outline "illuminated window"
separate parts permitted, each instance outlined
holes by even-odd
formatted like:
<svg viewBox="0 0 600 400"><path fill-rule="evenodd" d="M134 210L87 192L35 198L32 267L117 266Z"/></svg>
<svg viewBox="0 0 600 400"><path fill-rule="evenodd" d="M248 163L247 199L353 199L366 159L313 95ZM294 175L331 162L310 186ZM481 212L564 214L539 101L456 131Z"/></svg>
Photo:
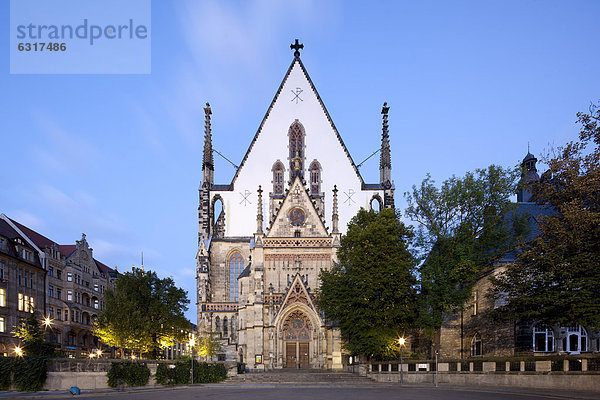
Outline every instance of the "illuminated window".
<svg viewBox="0 0 600 400"><path fill-rule="evenodd" d="M473 314L474 316L478 314L478 291L474 291L473 298Z"/></svg>
<svg viewBox="0 0 600 400"><path fill-rule="evenodd" d="M231 257L229 262L230 274L230 301L238 301L238 283L237 279L240 274L243 270L244 266L244 261L242 257L239 253L234 253Z"/></svg>
<svg viewBox="0 0 600 400"><path fill-rule="evenodd" d="M72 280L73 282L73 274L71 272L67 272L67 281L71 282Z"/></svg>
<svg viewBox="0 0 600 400"><path fill-rule="evenodd" d="M23 311L24 307L24 302L23 304L24 298L22 293L19 293L18 296L18 309L19 311Z"/></svg>
<svg viewBox="0 0 600 400"><path fill-rule="evenodd" d="M34 297L29 297L29 312L34 313L35 309L35 304Z"/></svg>
<svg viewBox="0 0 600 400"><path fill-rule="evenodd" d="M0 317L0 332L5 332L6 330L5 322L5 318L4 317Z"/></svg>
<svg viewBox="0 0 600 400"><path fill-rule="evenodd" d="M73 294L72 290L67 290L67 301L73 301Z"/></svg>
<svg viewBox="0 0 600 400"><path fill-rule="evenodd" d="M0 307L6 307L6 290L4 289L0 289Z"/></svg>

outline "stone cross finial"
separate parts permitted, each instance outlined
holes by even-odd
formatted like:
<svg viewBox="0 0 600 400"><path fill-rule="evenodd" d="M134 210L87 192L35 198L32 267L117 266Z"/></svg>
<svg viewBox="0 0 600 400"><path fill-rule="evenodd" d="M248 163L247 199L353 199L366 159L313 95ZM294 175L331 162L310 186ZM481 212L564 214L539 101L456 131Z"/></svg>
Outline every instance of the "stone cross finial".
<svg viewBox="0 0 600 400"><path fill-rule="evenodd" d="M294 55L297 59L298 58L300 57L300 53L299 50L304 48L303 44L299 43L299 39L295 39L295 43L294 43L290 45L290 49L296 50L294 51Z"/></svg>

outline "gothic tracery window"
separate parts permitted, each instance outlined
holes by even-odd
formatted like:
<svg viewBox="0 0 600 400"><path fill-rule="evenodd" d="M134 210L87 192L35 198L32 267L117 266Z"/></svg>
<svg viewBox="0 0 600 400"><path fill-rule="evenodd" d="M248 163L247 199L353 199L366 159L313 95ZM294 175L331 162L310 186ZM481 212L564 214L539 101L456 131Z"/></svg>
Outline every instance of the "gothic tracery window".
<svg viewBox="0 0 600 400"><path fill-rule="evenodd" d="M238 300L239 295L238 286L238 282L237 278L243 270L244 266L244 262L243 258L240 254L236 252L230 257L229 262L230 300L233 302Z"/></svg>
<svg viewBox="0 0 600 400"><path fill-rule="evenodd" d="M547 328L543 326L535 326L533 330L533 346L535 352L554 352L554 334L552 328Z"/></svg>
<svg viewBox="0 0 600 400"><path fill-rule="evenodd" d="M284 191L284 168L283 164L278 160L274 165L272 169L273 175L273 195L283 195Z"/></svg>
<svg viewBox="0 0 600 400"><path fill-rule="evenodd" d="M311 164L309 168L310 172L310 181L311 195L316 196L320 195L321 189L320 182L321 184L321 167L318 161L314 160Z"/></svg>
<svg viewBox="0 0 600 400"><path fill-rule="evenodd" d="M482 354L482 343L481 336L477 332L473 337L471 343L471 355L472 357L477 356L481 356Z"/></svg>
<svg viewBox="0 0 600 400"><path fill-rule="evenodd" d="M301 178L303 177L304 161L304 142L305 130L301 123L296 119L293 124L290 126L288 134L289 138L289 150L290 172L290 179L294 178L298 174ZM295 163L296 157L299 162L299 170L296 170Z"/></svg>
<svg viewBox="0 0 600 400"><path fill-rule="evenodd" d="M293 311L286 319L283 325L284 340L310 340L310 334L312 329L312 325L310 321L306 315L299 311Z"/></svg>

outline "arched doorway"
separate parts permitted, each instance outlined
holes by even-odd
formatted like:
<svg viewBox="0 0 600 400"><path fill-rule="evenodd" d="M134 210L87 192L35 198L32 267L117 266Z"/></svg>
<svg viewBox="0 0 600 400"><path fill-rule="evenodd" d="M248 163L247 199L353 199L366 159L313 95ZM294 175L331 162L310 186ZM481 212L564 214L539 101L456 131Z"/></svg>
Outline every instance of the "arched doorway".
<svg viewBox="0 0 600 400"><path fill-rule="evenodd" d="M587 331L582 327L578 325L566 328L567 334L563 339L563 350L571 354L579 354L582 352L587 352Z"/></svg>
<svg viewBox="0 0 600 400"><path fill-rule="evenodd" d="M311 335L312 329L312 324L307 316L302 312L298 310L288 315L282 326L284 342L285 368L310 368L309 360Z"/></svg>

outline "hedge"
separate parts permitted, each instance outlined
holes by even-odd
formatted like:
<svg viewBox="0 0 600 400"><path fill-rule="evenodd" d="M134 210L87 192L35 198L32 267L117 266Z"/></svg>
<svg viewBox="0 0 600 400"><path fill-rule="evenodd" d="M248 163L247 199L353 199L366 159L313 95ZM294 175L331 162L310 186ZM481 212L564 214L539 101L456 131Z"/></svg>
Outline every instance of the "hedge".
<svg viewBox="0 0 600 400"><path fill-rule="evenodd" d="M26 357L10 358L6 358L0 358L0 390L7 390L13 384L20 391L37 391L42 390L47 376L47 357Z"/></svg>
<svg viewBox="0 0 600 400"><path fill-rule="evenodd" d="M145 363L127 361L121 362L113 362L110 369L107 373L108 381L108 385L113 388L115 388L121 384L125 384L128 386L144 386L148 383L150 375L150 371Z"/></svg>
<svg viewBox="0 0 600 400"><path fill-rule="evenodd" d="M156 383L164 385L176 385L189 384L191 373L191 360L181 360L173 364L168 364L162 363L158 365L156 375ZM205 362L199 363L194 359L194 383L214 383L222 381L227 378L227 370L223 364L208 364Z"/></svg>

